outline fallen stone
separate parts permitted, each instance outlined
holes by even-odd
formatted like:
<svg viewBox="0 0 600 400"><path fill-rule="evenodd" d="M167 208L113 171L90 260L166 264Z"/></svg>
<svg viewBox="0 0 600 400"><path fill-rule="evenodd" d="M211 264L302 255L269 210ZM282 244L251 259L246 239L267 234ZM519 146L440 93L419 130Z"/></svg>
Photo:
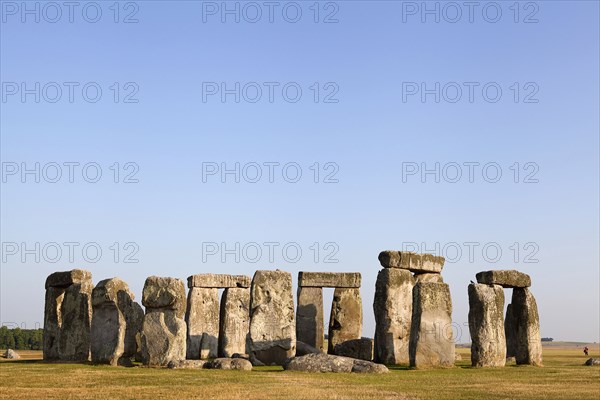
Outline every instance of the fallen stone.
<svg viewBox="0 0 600 400"><path fill-rule="evenodd" d="M249 288L251 283L251 279L249 276L241 275L215 274L199 274L188 277L188 288L200 287L203 288Z"/></svg>
<svg viewBox="0 0 600 400"><path fill-rule="evenodd" d="M310 346L318 349L323 350L324 346L324 327L323 304L323 291L321 287L299 287L297 293L298 302L296 316L296 333L297 341L301 341Z"/></svg>
<svg viewBox="0 0 600 400"><path fill-rule="evenodd" d="M441 273L445 261L444 257L431 255L432 254L419 254L410 252L394 251L388 250L380 253L378 258L382 266L386 268L397 268L410 270L411 272L422 273L426 272L433 273Z"/></svg>
<svg viewBox="0 0 600 400"><path fill-rule="evenodd" d="M335 288L331 309L328 338L328 353L333 355L335 346L349 340L358 339L361 337L362 327L362 302L360 294L360 289L350 288Z"/></svg>
<svg viewBox="0 0 600 400"><path fill-rule="evenodd" d="M325 272L309 272L301 271L298 275L298 287L321 287L344 288L360 288L361 284L361 273L355 273Z"/></svg>
<svg viewBox="0 0 600 400"><path fill-rule="evenodd" d="M245 359L241 358L218 358L208 362L205 366L205 368L213 369L230 370L252 371L252 366L251 362Z"/></svg>
<svg viewBox="0 0 600 400"><path fill-rule="evenodd" d="M117 365L128 365L126 359L134 356L138 350L136 336L140 334L143 321L143 312L140 306L133 301L134 296L125 282L118 278L113 278L100 281L92 291L92 301L93 311L91 327L91 358L94 363Z"/></svg>
<svg viewBox="0 0 600 400"><path fill-rule="evenodd" d="M468 285L469 311L468 315L470 336L472 340L471 349L471 358L472 366L477 367L503 367L506 362L506 343L503 313L504 309L504 292L501 286L497 285L473 284Z"/></svg>
<svg viewBox="0 0 600 400"><path fill-rule="evenodd" d="M185 287L183 281L175 278L151 276L146 279L144 286L142 298L142 303L145 307L154 309L161 308L175 310L178 317L183 318L186 310L186 304Z"/></svg>
<svg viewBox="0 0 600 400"><path fill-rule="evenodd" d="M414 275L415 281L418 282L423 282L444 283L442 276L438 273L419 273Z"/></svg>
<svg viewBox="0 0 600 400"><path fill-rule="evenodd" d="M542 366L542 348L540 332L539 317L536 300L528 288L514 288L512 296L512 312L516 329L516 335L515 358L518 365L527 365Z"/></svg>
<svg viewBox="0 0 600 400"><path fill-rule="evenodd" d="M316 348L298 340L296 342L296 356L302 356L308 354L322 353L323 351L320 349Z"/></svg>
<svg viewBox="0 0 600 400"><path fill-rule="evenodd" d="M274 271L260 270L255 272L251 286L250 317L250 348L251 354L256 360L268 365L283 365L286 359L294 355L296 350L296 330L293 295L292 290L292 278L290 273L279 270ZM253 359L252 364L256 365Z"/></svg>
<svg viewBox="0 0 600 400"><path fill-rule="evenodd" d="M600 358L589 358L585 363L584 365L587 366L596 366L600 365Z"/></svg>
<svg viewBox="0 0 600 400"><path fill-rule="evenodd" d="M374 357L376 362L387 364L394 364L409 363L409 345L412 315L413 289L415 281L410 271L393 268L384 268L378 272L373 306L376 324L374 343L375 350Z"/></svg>
<svg viewBox="0 0 600 400"><path fill-rule="evenodd" d="M15 351L11 349L7 349L3 356L3 358L8 359L19 359L21 358L19 354Z"/></svg>
<svg viewBox="0 0 600 400"><path fill-rule="evenodd" d="M204 368L208 361L204 360L180 360L176 362L172 361L168 363L167 367L173 369L200 369Z"/></svg>
<svg viewBox="0 0 600 400"><path fill-rule="evenodd" d="M244 353L248 352L247 345L248 341L250 318L250 289L246 288L228 288L224 290L221 301L220 316L219 341L219 348L218 352L220 357L233 357L234 354Z"/></svg>
<svg viewBox="0 0 600 400"><path fill-rule="evenodd" d="M515 270L492 270L488 271L483 271L476 274L477 283L492 285L499 285L505 288L523 288L531 286L531 279L529 275Z"/></svg>
<svg viewBox="0 0 600 400"><path fill-rule="evenodd" d="M201 359L214 358L218 356L219 321L220 317L220 306L217 288L210 288L192 287L188 293L187 307L185 319L187 324L187 344L186 359Z"/></svg>
<svg viewBox="0 0 600 400"><path fill-rule="evenodd" d="M91 272L83 270L74 270L66 272L59 272L51 274L46 281L46 288L44 318L43 348L44 360L49 361L62 361L81 362L90 361L90 337L92 314L92 292L93 288Z"/></svg>
<svg viewBox="0 0 600 400"><path fill-rule="evenodd" d="M409 348L410 363L411 367L419 368L424 367L450 367L454 365L455 359L455 347L452 330L452 304L449 286L444 283L425 283L421 282L416 284L413 290L413 306L412 323Z"/></svg>
<svg viewBox="0 0 600 400"><path fill-rule="evenodd" d="M386 366L381 364L377 364L372 362L345 357L326 354L322 353L310 354L302 356L290 358L284 365L284 370L308 372L322 372L345 373L355 372L356 373L385 373L389 372Z"/></svg>
<svg viewBox="0 0 600 400"><path fill-rule="evenodd" d="M342 356L369 361L373 361L373 339L367 338L358 339L350 340L337 344L334 348L334 355Z"/></svg>

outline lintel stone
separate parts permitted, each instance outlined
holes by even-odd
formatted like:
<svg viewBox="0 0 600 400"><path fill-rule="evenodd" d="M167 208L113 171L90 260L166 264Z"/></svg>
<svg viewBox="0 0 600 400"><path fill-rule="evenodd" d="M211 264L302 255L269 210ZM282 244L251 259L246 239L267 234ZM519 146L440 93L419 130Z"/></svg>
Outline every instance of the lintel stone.
<svg viewBox="0 0 600 400"><path fill-rule="evenodd" d="M298 275L298 285L301 287L322 287L345 288L360 288L361 284L361 273L325 272L305 272L301 271Z"/></svg>
<svg viewBox="0 0 600 400"><path fill-rule="evenodd" d="M477 283L492 285L499 285L505 288L523 288L531 286L531 279L529 275L515 270L492 270L488 271L483 271L476 274Z"/></svg>
<svg viewBox="0 0 600 400"><path fill-rule="evenodd" d="M409 252L390 250L380 252L378 258L381 265L386 268L395 268L406 269L416 273L422 273L426 272L433 273L441 273L444 266L445 259L443 257L430 254L420 254Z"/></svg>
<svg viewBox="0 0 600 400"><path fill-rule="evenodd" d="M251 283L251 279L249 276L241 275L215 274L210 274L199 274L188 277L188 288L198 287L211 288L249 288Z"/></svg>

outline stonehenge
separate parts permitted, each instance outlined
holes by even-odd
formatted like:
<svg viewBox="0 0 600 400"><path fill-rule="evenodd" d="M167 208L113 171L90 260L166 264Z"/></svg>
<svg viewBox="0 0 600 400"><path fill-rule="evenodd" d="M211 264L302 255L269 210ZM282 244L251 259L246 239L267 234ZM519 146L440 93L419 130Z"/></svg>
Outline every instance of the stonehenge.
<svg viewBox="0 0 600 400"><path fill-rule="evenodd" d="M443 257L426 254L389 250L380 252L378 258L383 269L378 272L373 308L376 322L374 345L375 361L388 364L408 364L412 367L446 367L454 364L455 354L451 325L452 305L449 288L444 282L441 274L445 261Z"/></svg>
<svg viewBox="0 0 600 400"><path fill-rule="evenodd" d="M328 354L336 354L341 351L345 355L365 359L373 350L366 349L367 345L361 342L354 342L360 340L362 329L362 302L360 294L361 278L361 273L306 272L301 270L298 275L298 305L296 315L296 332L297 340L311 347L324 351L323 287L335 288L331 309L328 336ZM371 361L371 355L367 359Z"/></svg>
<svg viewBox="0 0 600 400"><path fill-rule="evenodd" d="M103 363L112 365L129 364L131 358L135 356L138 351L138 347L144 315L143 311L140 305L134 301L134 296L125 282L118 278L113 278L100 281L92 291L92 306L93 310L91 328L91 358L93 363Z"/></svg>
<svg viewBox="0 0 600 400"><path fill-rule="evenodd" d="M66 361L81 362L90 360L90 334L92 315L92 292L93 288L91 272L79 269L63 272L56 272L48 276L45 285L46 292L45 297L43 347L44 361Z"/></svg>
<svg viewBox="0 0 600 400"><path fill-rule="evenodd" d="M452 335L452 304L449 287L446 283L426 282L418 282L413 289L413 308L409 349L410 366L418 368L427 367L449 367L454 365L455 359L455 346Z"/></svg>
<svg viewBox="0 0 600 400"><path fill-rule="evenodd" d="M529 275L515 270L493 270L476 273L477 284L471 283L468 288L469 300L469 328L472 340L471 353L472 365L478 367L504 367L507 357L515 357L517 365L527 365L542 366L542 352L538 312L536 300L529 289L531 282ZM512 288L512 294L511 303L507 306L505 319L503 318L504 304L504 297L503 288Z"/></svg>
<svg viewBox="0 0 600 400"><path fill-rule="evenodd" d="M272 271L266 270L260 270L255 272L251 285L250 304L249 346L252 358L265 365L283 365L286 359L295 355L296 347L296 328L292 287L292 278L290 273L279 270Z"/></svg>
<svg viewBox="0 0 600 400"><path fill-rule="evenodd" d="M362 337L361 274L356 272L298 272L297 308L294 303L291 273L280 270L257 270L253 276L203 273L189 276L187 295L184 281L176 278L149 276L144 283L141 302L145 310L137 303L127 283L119 278L103 279L93 288L91 272L79 269L49 274L45 282L44 337L44 361L92 362L99 364L130 366L133 359L151 367L192 368L251 369L251 365L278 365L310 371L378 369L377 364L363 364L371 361L382 364L409 364L412 368L452 367L456 359L452 322L452 301L449 287L441 276L445 258L431 255L397 251L383 251L378 255L382 267L377 276L373 306L376 325L374 339ZM526 274L513 270L480 271L468 287L469 312L468 318L471 340L471 363L473 367L504 367L507 357L514 357L518 365L542 366L542 351L537 303L530 289L532 279ZM323 288L334 288L329 321L327 348L325 350ZM504 289L512 289L512 295L504 316L505 298Z"/></svg>
<svg viewBox="0 0 600 400"><path fill-rule="evenodd" d="M502 287L498 285L489 285L477 283L468 285L469 309L469 328L472 340L471 349L471 358L473 366L482 367L500 367L505 365L506 361L506 341L503 321L504 301L504 293Z"/></svg>
<svg viewBox="0 0 600 400"><path fill-rule="evenodd" d="M167 366L171 363L178 363L185 359L186 353L186 337L187 327L183 318L186 310L185 287L183 281L175 278L152 276L146 279L143 290L142 303L146 308L146 313L144 317L141 338L141 357L144 364L150 366Z"/></svg>

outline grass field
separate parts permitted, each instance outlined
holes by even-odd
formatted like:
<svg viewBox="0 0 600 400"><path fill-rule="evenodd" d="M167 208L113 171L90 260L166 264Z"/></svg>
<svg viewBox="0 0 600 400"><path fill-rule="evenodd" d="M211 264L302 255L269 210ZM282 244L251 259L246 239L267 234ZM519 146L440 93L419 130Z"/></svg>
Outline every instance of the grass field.
<svg viewBox="0 0 600 400"><path fill-rule="evenodd" d="M204 370L180 370L114 367L70 364L47 364L40 360L41 352L20 352L22 360L0 362L0 399L7 399L177 399L311 399L368 399L372 400L397 399L594 399L600 398L600 367L582 366L586 358L579 348L551 348L544 348L544 367L540 368L510 364L504 368L482 369L470 368L469 349L457 349L462 357L455 368L432 370L411 370L405 367L391 367L391 373L382 375L344 374L315 374L287 372L278 367L260 367L251 372ZM600 353L594 345L590 356L599 357Z"/></svg>

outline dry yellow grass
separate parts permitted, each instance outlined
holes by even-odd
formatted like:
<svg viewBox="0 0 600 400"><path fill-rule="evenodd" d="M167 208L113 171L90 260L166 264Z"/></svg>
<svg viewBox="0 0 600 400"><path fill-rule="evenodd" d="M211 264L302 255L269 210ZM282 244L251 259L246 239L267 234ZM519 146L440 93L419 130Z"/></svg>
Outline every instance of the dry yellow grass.
<svg viewBox="0 0 600 400"><path fill-rule="evenodd" d="M436 370L410 370L405 367L393 367L388 375L339 374L313 374L286 372L274 367L258 368L252 372L201 370L180 370L132 368L68 364L47 364L35 359L36 353L20 352L24 359L19 361L5 361L0 364L0 399L105 399L109 398L122 399L270 399L441 399L583 399L598 398L600 393L600 368L582 366L586 359L580 349L544 349L544 368L508 366L504 368L484 369L470 368L469 349L457 349L464 356L456 368ZM590 356L600 356L595 348Z"/></svg>

